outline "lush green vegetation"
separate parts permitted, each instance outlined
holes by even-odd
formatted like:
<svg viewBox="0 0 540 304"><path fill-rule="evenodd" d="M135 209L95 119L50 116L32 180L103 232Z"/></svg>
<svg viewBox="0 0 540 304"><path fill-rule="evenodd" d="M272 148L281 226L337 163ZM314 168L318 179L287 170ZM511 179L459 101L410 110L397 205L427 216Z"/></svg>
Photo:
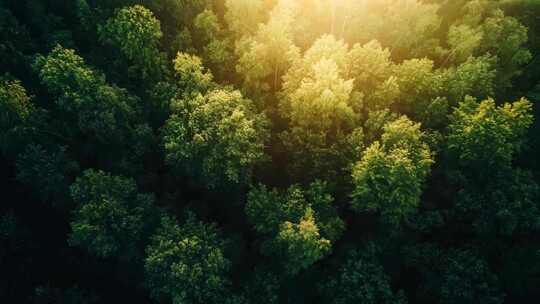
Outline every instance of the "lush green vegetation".
<svg viewBox="0 0 540 304"><path fill-rule="evenodd" d="M410 303L473 304L537 303L540 298L540 17L540 0L0 0L0 182L3 197L0 206L0 303L160 303L169 304L334 303L399 304Z"/></svg>

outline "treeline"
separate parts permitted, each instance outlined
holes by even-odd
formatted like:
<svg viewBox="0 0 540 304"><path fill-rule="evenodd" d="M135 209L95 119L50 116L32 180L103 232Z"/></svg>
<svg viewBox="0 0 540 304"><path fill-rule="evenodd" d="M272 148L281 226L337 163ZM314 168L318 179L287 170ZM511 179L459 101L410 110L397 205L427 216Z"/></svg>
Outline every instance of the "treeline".
<svg viewBox="0 0 540 304"><path fill-rule="evenodd" d="M474 304L535 303L540 297L540 138L539 134L540 68L540 1L528 0L0 0L0 165L3 196L0 213L0 303L216 303L237 304L260 303L409 303Z"/></svg>

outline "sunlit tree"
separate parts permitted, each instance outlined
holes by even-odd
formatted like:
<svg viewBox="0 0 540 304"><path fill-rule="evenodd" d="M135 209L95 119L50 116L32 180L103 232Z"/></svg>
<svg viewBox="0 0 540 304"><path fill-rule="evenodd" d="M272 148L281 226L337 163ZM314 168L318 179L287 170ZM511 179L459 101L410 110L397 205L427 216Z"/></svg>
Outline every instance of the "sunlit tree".
<svg viewBox="0 0 540 304"><path fill-rule="evenodd" d="M212 73L203 67L201 59L197 56L179 52L173 62L173 66L175 82L178 87L175 91L180 91L180 96L185 95L189 95L195 93L205 93L214 84L212 83L213 77Z"/></svg>
<svg viewBox="0 0 540 304"><path fill-rule="evenodd" d="M256 114L251 101L243 97L239 91L233 91L218 89L184 99L175 99L172 104L173 114L167 121L163 129L163 143L165 150L166 162L181 173L194 177L204 185L211 188L242 184L248 181L254 165L264 159L264 144L267 137L266 124L264 115Z"/></svg>
<svg viewBox="0 0 540 304"><path fill-rule="evenodd" d="M30 99L25 89L22 85L20 81L6 79L2 77L0 81L0 148L4 153L11 148L14 143L15 138L19 136L22 130L33 109Z"/></svg>
<svg viewBox="0 0 540 304"><path fill-rule="evenodd" d="M237 51L239 58L237 70L244 80L244 86L251 92L260 94L258 91L278 90L280 87L281 77L287 70L298 55L298 50L293 41L293 30L292 28L298 8L295 1L285 0L280 0L270 13L270 17L267 23L260 25L256 33L238 42L237 47Z"/></svg>
<svg viewBox="0 0 540 304"><path fill-rule="evenodd" d="M489 99L479 102L471 97L467 97L454 111L450 119L448 142L448 154L461 166L466 166L471 173L492 172L502 168L508 168L516 154L521 150L524 140L524 135L533 120L531 113L531 103L525 99L499 106L495 105L495 100Z"/></svg>
<svg viewBox="0 0 540 304"><path fill-rule="evenodd" d="M241 37L253 35L257 29L259 25L263 20L264 0L226 0L225 5L226 9L225 18L229 29L237 35L237 37Z"/></svg>
<svg viewBox="0 0 540 304"><path fill-rule="evenodd" d="M424 182L429 172L433 161L429 147L423 141L423 135L419 124L415 124L406 118L403 117L386 125L380 142L376 141L363 154L361 159L355 166L352 173L354 188L351 196L353 208L358 211L374 211L380 213L384 221L397 226L415 213L419 204Z"/></svg>
<svg viewBox="0 0 540 304"><path fill-rule="evenodd" d="M358 147L362 147L362 130L357 127L358 115L353 108L357 95L353 93L354 83L353 79L345 79L347 63L347 45L342 41L338 41L331 36L325 36L315 42L313 46L295 63L284 77L283 96L279 106L282 117L287 119L289 128L280 135L282 142L291 156L289 170L293 177L299 180L303 180L300 174L305 173L309 175L330 178L340 174L350 163L350 154L341 152L346 151L354 151Z"/></svg>

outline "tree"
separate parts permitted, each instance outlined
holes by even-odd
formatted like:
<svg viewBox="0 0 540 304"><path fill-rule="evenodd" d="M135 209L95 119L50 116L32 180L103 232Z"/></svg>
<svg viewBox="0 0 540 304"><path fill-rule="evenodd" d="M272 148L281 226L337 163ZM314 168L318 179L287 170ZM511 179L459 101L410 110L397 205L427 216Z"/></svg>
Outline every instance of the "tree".
<svg viewBox="0 0 540 304"><path fill-rule="evenodd" d="M289 119L292 126L308 129L310 129L314 132L338 132L352 128L355 123L355 114L350 105L350 97L353 86L353 80L346 81L340 78L338 68L334 61L324 59L312 66L312 70L304 78L301 84L294 92L287 96L286 101L282 102L281 107L281 112L283 116Z"/></svg>
<svg viewBox="0 0 540 304"><path fill-rule="evenodd" d="M162 34L159 20L156 19L151 11L140 5L136 5L123 8L103 26L99 27L100 40L105 43L108 43L119 49L129 62L134 65L129 69L134 69L137 74L145 81L155 81L161 77L162 73L162 59L158 47Z"/></svg>
<svg viewBox="0 0 540 304"><path fill-rule="evenodd" d="M448 38L447 38L450 49L447 60L450 60L455 63L462 63L478 52L478 50L481 45L483 37L483 33L481 29L477 27L472 27L467 24L455 24L449 27Z"/></svg>
<svg viewBox="0 0 540 304"><path fill-rule="evenodd" d="M351 195L353 209L360 211L373 211L380 212L384 221L397 226L404 221L415 212L419 204L424 181L429 173L433 161L429 147L424 143L422 138L424 134L420 130L420 125L413 123L404 116L397 120L386 125L380 142L376 141L364 152L360 161L355 164L352 174L354 189Z"/></svg>
<svg viewBox="0 0 540 304"><path fill-rule="evenodd" d="M354 112L353 85L353 79L345 80L342 75L346 75L347 46L341 41L337 41L331 36L325 36L315 42L313 46L305 53L303 58L295 63L284 77L283 92L279 110L281 114L288 122L289 129L281 133L280 137L291 158L288 170L295 180L305 180L301 175L332 179L344 172L351 161L350 154L342 151L353 151L362 146L362 130L357 127L358 115Z"/></svg>
<svg viewBox="0 0 540 304"><path fill-rule="evenodd" d="M362 250L354 250L349 253L343 265L339 268L339 272L327 282L323 284L322 288L327 301L338 304L367 303L365 304L385 303L389 304L408 303L402 291L394 293L390 285L390 278L386 273L380 262L377 258L378 249L374 245L370 245Z"/></svg>
<svg viewBox="0 0 540 304"><path fill-rule="evenodd" d="M17 169L17 180L25 184L37 193L39 198L44 202L51 203L56 206L64 204L69 196L69 179L70 175L78 171L78 164L66 156L66 151L65 147L56 147L53 149L47 149L39 145L29 144L23 152L18 155L16 163Z"/></svg>
<svg viewBox="0 0 540 304"><path fill-rule="evenodd" d="M277 278L267 266L255 269L243 285L242 292L238 295L234 295L225 303L230 304L247 304L255 302L258 302L262 304L277 304L279 300L280 283Z"/></svg>
<svg viewBox="0 0 540 304"><path fill-rule="evenodd" d="M71 226L72 231L69 238L69 244L83 247L91 253L103 258L116 257L123 259L131 259L137 257L140 253L139 249L149 237L157 218L158 212L153 205L154 199L153 195L138 193L136 183L131 179L90 169L85 171L70 188L71 196L76 206Z"/></svg>
<svg viewBox="0 0 540 304"><path fill-rule="evenodd" d="M68 132L69 137L76 137L81 133L100 143L118 144L123 142L128 134L135 117L139 101L125 90L107 84L103 75L95 71L86 65L83 59L72 50L66 49L58 45L46 56L38 55L34 63L35 68L43 84L56 99L57 113L69 125L61 131Z"/></svg>
<svg viewBox="0 0 540 304"><path fill-rule="evenodd" d="M498 59L498 64L497 69L499 72L497 76L497 89L502 90L509 88L513 78L521 74L522 67L530 61L532 57L531 52L524 47L528 39L527 34L527 28L514 18L506 16L502 10L496 10L482 23L482 29L484 33L481 45L481 51L495 55Z"/></svg>
<svg viewBox="0 0 540 304"><path fill-rule="evenodd" d="M477 174L485 173L487 177L491 172L510 167L513 158L522 148L526 131L533 121L531 103L524 98L515 102L497 106L492 98L479 102L471 97L466 97L453 112L450 118L448 141L448 154L455 161L457 165L467 167L469 172Z"/></svg>
<svg viewBox="0 0 540 304"><path fill-rule="evenodd" d="M183 92L180 95L187 95L199 93L206 93L213 85L212 81L213 77L212 73L206 70L202 65L201 59L197 56L191 55L184 53L178 53L173 62L175 81L178 87L177 91Z"/></svg>
<svg viewBox="0 0 540 304"><path fill-rule="evenodd" d="M233 61L233 53L234 49L232 41L227 37L219 22L218 17L213 11L207 9L200 13L194 20L194 29L195 37L197 37L195 44L201 51L204 61L218 77L220 79L225 79L232 70L228 63Z"/></svg>
<svg viewBox="0 0 540 304"><path fill-rule="evenodd" d="M400 92L395 107L402 113L409 115L413 118L418 119L421 112L425 110L437 97L441 96L444 80L443 75L438 71L434 69L434 62L426 58L421 59L414 59L406 60L396 67L394 73Z"/></svg>
<svg viewBox="0 0 540 304"><path fill-rule="evenodd" d="M360 43L366 43L374 39L378 40L381 44L391 50L394 57L399 59L418 58L433 54L437 48L438 42L435 35L440 27L441 19L437 12L439 8L438 5L415 0L398 1L394 0L385 0L381 1L352 1L350 20L347 24L345 35L348 41L352 41ZM384 22L391 19L393 22Z"/></svg>
<svg viewBox="0 0 540 304"><path fill-rule="evenodd" d="M35 46L26 27L17 20L10 10L0 7L0 28L4 29L0 32L0 69L4 72L9 71L21 73L26 65L25 60L25 54L28 54ZM19 74L15 74L19 78Z"/></svg>
<svg viewBox="0 0 540 304"><path fill-rule="evenodd" d="M253 166L264 158L264 144L267 137L264 115L255 113L251 101L244 98L240 92L217 89L208 92L204 95L198 94L189 99L176 99L172 105L174 114L169 118L163 129L163 143L165 150L166 162L174 168L185 174L195 177L199 182L210 188L231 186L243 184L249 180Z"/></svg>
<svg viewBox="0 0 540 304"><path fill-rule="evenodd" d="M394 76L392 77L394 66L395 66L390 57L391 55L389 49L383 49L378 41L374 40L363 45L355 44L348 54L348 64L349 68L348 77L354 80L354 86L356 90L362 93L365 105L367 111L381 110L389 107L399 95L399 87Z"/></svg>
<svg viewBox="0 0 540 304"><path fill-rule="evenodd" d="M486 262L471 252L467 251L457 251L449 254L447 265L444 273L442 277L441 296L442 303L448 304L461 303L474 303L499 304L504 302L504 295L498 288L498 280L495 274L491 272Z"/></svg>
<svg viewBox="0 0 540 304"><path fill-rule="evenodd" d="M14 141L20 134L33 109L33 106L27 93L20 81L11 80L1 77L0 81L0 148L4 153L12 147Z"/></svg>
<svg viewBox="0 0 540 304"><path fill-rule="evenodd" d="M275 92L279 90L281 77L287 70L298 55L298 50L293 41L293 32L292 27L298 8L295 1L284 0L280 0L270 13L270 17L267 23L260 25L257 31L253 36L239 41L237 48L237 52L239 59L236 69L239 74L243 77L244 83L244 87L251 92L261 94L258 91L266 92L271 91Z"/></svg>
<svg viewBox="0 0 540 304"><path fill-rule="evenodd" d="M160 302L177 304L184 303L221 303L226 295L226 291L229 284L226 274L230 266L230 262L224 255L224 248L225 244L215 226L206 224L197 220L191 213L184 224L180 226L171 218L167 216L162 217L160 226L154 235L146 250L145 268L146 276L146 284L152 297Z"/></svg>
<svg viewBox="0 0 540 304"><path fill-rule="evenodd" d="M298 224L287 221L282 224L279 232L275 240L275 245L287 259L287 272L294 275L300 271L307 268L328 254L331 250L331 244L329 240L320 237L319 229L314 222L312 209L308 208Z"/></svg>
<svg viewBox="0 0 540 304"><path fill-rule="evenodd" d="M225 3L226 10L225 17L228 27L237 37L249 36L254 34L259 24L263 19L263 6L264 4L262 0L226 0Z"/></svg>
<svg viewBox="0 0 540 304"><path fill-rule="evenodd" d="M456 105L464 99L468 95L480 98L487 98L494 95L495 91L496 67L496 58L489 56L483 56L481 57L470 57L464 62L457 67L448 69L443 75L445 79L445 88L442 90L448 93L444 94L448 97L452 105Z"/></svg>
<svg viewBox="0 0 540 304"><path fill-rule="evenodd" d="M328 192L327 183L316 181L305 190L296 185L292 186L284 193L280 193L277 189L269 190L263 185L253 188L248 195L248 199L245 210L249 220L254 226L256 231L267 238L262 249L264 254L271 256L276 254L284 261L280 261L289 274L293 275L308 267L328 254L331 249L331 243L340 238L344 228L344 223L338 216L336 211L332 205L333 198Z"/></svg>
<svg viewBox="0 0 540 304"><path fill-rule="evenodd" d="M478 181L480 185L468 184L457 194L455 210L458 217L466 222L471 224L474 231L480 236L509 236L526 235L530 233L534 233L540 229L540 223L538 219L540 215L540 188L530 172L518 169L504 171L497 174L492 174L489 179Z"/></svg>
<svg viewBox="0 0 540 304"><path fill-rule="evenodd" d="M292 63L291 67L283 77L283 85L282 90L284 95L292 94L295 91L300 87L304 78L312 77L315 71L313 67L321 61L330 61L335 62L337 75L340 78L344 78L348 76L351 62L347 60L352 60L353 56L348 57L348 46L344 40L337 40L333 35L324 35L315 41L308 50L306 50L302 57L297 57Z"/></svg>

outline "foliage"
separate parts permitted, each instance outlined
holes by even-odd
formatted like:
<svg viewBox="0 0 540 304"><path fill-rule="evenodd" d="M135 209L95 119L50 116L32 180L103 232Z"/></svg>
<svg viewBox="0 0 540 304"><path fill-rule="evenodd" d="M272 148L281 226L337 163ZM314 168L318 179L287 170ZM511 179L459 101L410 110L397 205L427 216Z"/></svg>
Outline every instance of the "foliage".
<svg viewBox="0 0 540 304"><path fill-rule="evenodd" d="M441 299L443 303L503 303L504 299L504 295L498 290L497 281L497 277L490 271L488 266L485 261L477 257L471 252L464 251L454 253L449 256L447 268L443 275L443 280L441 292Z"/></svg>
<svg viewBox="0 0 540 304"><path fill-rule="evenodd" d="M241 184L248 181L252 167L264 158L263 148L266 136L264 116L255 113L249 100L243 98L239 91L218 90L211 91L204 95L199 94L190 99L175 100L172 106L174 114L170 117L163 129L163 142L166 154L166 162L176 168L182 169L188 174L197 178L208 187L220 187L232 184Z"/></svg>
<svg viewBox="0 0 540 304"><path fill-rule="evenodd" d="M264 92L271 89L275 90L279 89L279 82L281 77L287 70L298 54L298 50L293 41L292 32L292 27L296 13L298 9L294 1L280 0L270 14L269 20L266 24L262 24L254 35L240 41L237 46L237 53L239 57L237 68L238 73L243 77L245 87L255 92L260 90Z"/></svg>
<svg viewBox="0 0 540 304"><path fill-rule="evenodd" d="M198 92L205 93L212 85L213 74L205 70L199 57L179 52L173 62L174 73L176 81L180 89L188 94L192 92Z"/></svg>
<svg viewBox="0 0 540 304"><path fill-rule="evenodd" d="M58 45L45 57L40 55L36 58L34 66L40 77L41 81L56 98L55 102L60 112L65 115L69 115L69 120L74 122L74 127L82 133L99 141L108 143L120 141L125 137L131 122L134 118L137 99L129 95L127 91L107 84L102 74L98 73L87 66L82 58L73 51Z"/></svg>
<svg viewBox="0 0 540 304"><path fill-rule="evenodd" d="M267 255L277 254L285 260L287 272L294 274L306 268L329 253L331 243L339 238L344 229L344 223L338 216L332 204L333 198L328 192L327 184L317 180L304 190L298 186L292 186L284 193L280 193L277 189L269 190L263 185L252 189L248 195L248 200L245 210L249 220L254 226L257 232L270 238L270 242L263 249Z"/></svg>
<svg viewBox="0 0 540 304"><path fill-rule="evenodd" d="M71 226L72 230L69 240L70 244L83 247L90 252L100 257L119 257L131 258L137 256L137 246L148 237L152 227L156 212L153 208L154 196L147 194L138 194L135 182L131 179L119 176L114 176L103 172L90 169L85 171L70 188L71 196L77 206Z"/></svg>
<svg viewBox="0 0 540 304"><path fill-rule="evenodd" d="M64 147L57 148L50 151L39 145L35 145L31 144L26 147L25 151L18 156L16 164L17 168L17 180L31 187L35 187L35 191L39 194L40 199L45 202L53 200L53 204L61 203L69 194L69 175L78 170L77 163L69 159L66 155Z"/></svg>
<svg viewBox="0 0 540 304"><path fill-rule="evenodd" d="M528 303L540 295L540 247L536 238L540 227L539 145L540 57L535 52L540 47L540 3L532 0L43 0L1 0L0 9L0 173L3 197L0 212L0 303L92 303L96 302L217 303Z"/></svg>
<svg viewBox="0 0 540 304"><path fill-rule="evenodd" d="M152 297L157 300L162 300L174 303L220 303L229 283L225 275L231 264L223 254L224 242L215 226L199 222L193 215L189 215L187 220L181 227L173 219L167 216L162 217L160 226L152 238L151 242L146 250L147 255L144 266L147 276L146 282Z"/></svg>
<svg viewBox="0 0 540 304"><path fill-rule="evenodd" d="M531 113L531 103L524 98L515 102L497 106L492 98L479 102L471 97L466 97L453 112L450 118L448 141L448 152L459 165L481 170L496 170L500 168L508 168L515 154L522 149L524 134L534 119Z"/></svg>
<svg viewBox="0 0 540 304"><path fill-rule="evenodd" d="M31 100L26 91L19 81L6 79L2 77L0 81L0 148L5 155L16 142L18 137L22 136L32 111L34 110Z"/></svg>
<svg viewBox="0 0 540 304"><path fill-rule="evenodd" d="M378 250L372 243L361 250L354 250L349 253L344 263L339 269L338 274L331 280L324 284L323 290L328 300L336 304L357 303L365 303L369 304L382 303L390 303L394 304L407 302L402 292L394 293L390 285L390 280L380 262L377 258Z"/></svg>
<svg viewBox="0 0 540 304"><path fill-rule="evenodd" d="M358 211L375 211L380 212L384 220L395 225L407 220L409 216L415 212L419 204L424 181L429 173L433 162L429 147L422 141L423 134L420 130L420 125L413 123L404 116L397 120L386 125L380 142L377 141L364 151L362 158L355 166L352 173L353 181L355 188L351 195L353 208Z"/></svg>
<svg viewBox="0 0 540 304"><path fill-rule="evenodd" d="M112 18L108 20L106 24L99 29L100 35L100 39L104 42L109 43L118 48L126 58L134 64L138 72L142 74L142 79L149 81L160 77L161 69L160 53L158 49L159 41L163 34L162 34L159 20L155 18L151 11L140 5L123 8Z"/></svg>
<svg viewBox="0 0 540 304"><path fill-rule="evenodd" d="M279 248L278 250L283 251L285 256L288 261L287 266L287 271L293 275L306 268L322 258L330 252L331 245L329 240L320 237L319 230L314 221L312 210L308 208L305 215L301 218L298 224L292 223L287 221L282 224L279 232L275 240L275 246Z"/></svg>

